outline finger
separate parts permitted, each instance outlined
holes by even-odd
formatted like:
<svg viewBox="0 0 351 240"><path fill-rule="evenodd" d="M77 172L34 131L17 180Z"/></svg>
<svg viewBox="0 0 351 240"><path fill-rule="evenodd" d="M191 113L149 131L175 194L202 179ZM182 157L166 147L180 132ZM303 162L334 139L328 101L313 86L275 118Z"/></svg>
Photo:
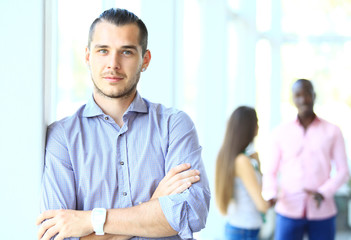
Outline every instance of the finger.
<svg viewBox="0 0 351 240"><path fill-rule="evenodd" d="M308 190L309 189L304 189L305 192L309 194L314 194L314 191Z"/></svg>
<svg viewBox="0 0 351 240"><path fill-rule="evenodd" d="M44 222L43 222L38 231L38 235L37 233L38 239L41 239L43 235L44 235L47 230L55 225L55 221L52 219L50 219L48 220Z"/></svg>
<svg viewBox="0 0 351 240"><path fill-rule="evenodd" d="M169 184L172 184L176 182L176 181L187 180L185 179L189 178L196 176L199 176L200 174L201 173L197 170L188 170L177 174L174 176L169 180Z"/></svg>
<svg viewBox="0 0 351 240"><path fill-rule="evenodd" d="M173 190L170 194L170 195L173 194L181 193L183 192L191 186L193 184L189 181L186 181L186 182L182 184L182 185Z"/></svg>
<svg viewBox="0 0 351 240"><path fill-rule="evenodd" d="M65 237L61 234L59 233L55 238L55 240L64 240Z"/></svg>
<svg viewBox="0 0 351 240"><path fill-rule="evenodd" d="M188 163L184 163L179 165L178 165L174 167L166 174L165 179L167 179L167 180L171 178L175 175L179 173L189 169L192 166Z"/></svg>
<svg viewBox="0 0 351 240"><path fill-rule="evenodd" d="M315 197L316 197L322 200L324 199L324 196L321 194L317 192L315 192Z"/></svg>
<svg viewBox="0 0 351 240"><path fill-rule="evenodd" d="M49 240L57 234L59 233L59 230L57 226L56 225L52 227L47 230L41 239L42 240ZM57 239L56 237L55 239Z"/></svg>
<svg viewBox="0 0 351 240"><path fill-rule="evenodd" d="M185 182L189 182L194 183L199 181L200 180L200 176L198 175L194 175L196 176L191 176L186 178L181 181Z"/></svg>
<svg viewBox="0 0 351 240"><path fill-rule="evenodd" d="M321 204L321 199L317 198L315 198L317 204L317 208L319 208Z"/></svg>
<svg viewBox="0 0 351 240"><path fill-rule="evenodd" d="M190 170L187 170L180 173L178 175L182 176L183 178L193 176L200 175L200 172L198 170L194 169Z"/></svg>
<svg viewBox="0 0 351 240"><path fill-rule="evenodd" d="M175 182L171 185L169 187L170 194L179 193L184 191L186 189L183 189L182 191L176 190L185 184L187 184L189 182L191 186L193 183L200 181L200 178L197 174L196 176L192 176L184 179L181 179ZM189 188L190 186L186 187Z"/></svg>
<svg viewBox="0 0 351 240"><path fill-rule="evenodd" d="M187 170L187 171L180 173L179 173L168 180L167 184L167 188L168 188L170 192L172 192L186 181L190 181L193 182L196 180L198 181L198 179L193 179L195 178L193 177L198 176L199 172L200 171L194 170Z"/></svg>
<svg viewBox="0 0 351 240"><path fill-rule="evenodd" d="M201 179L200 178L199 176L192 176L192 177L179 181L178 187L177 185L174 185L174 189L172 190L170 194L175 194L180 193L184 191L189 188L192 184L197 182Z"/></svg>
<svg viewBox="0 0 351 240"><path fill-rule="evenodd" d="M271 207L275 205L277 200L278 199L273 198L268 201Z"/></svg>
<svg viewBox="0 0 351 240"><path fill-rule="evenodd" d="M54 218L52 217L56 216L57 212L57 210L48 210L46 211L45 211L39 215L36 221L36 225L38 225L42 223L45 219Z"/></svg>
<svg viewBox="0 0 351 240"><path fill-rule="evenodd" d="M197 176L193 176L191 179L191 182L194 183L198 182L200 180L200 176L199 175L195 175Z"/></svg>

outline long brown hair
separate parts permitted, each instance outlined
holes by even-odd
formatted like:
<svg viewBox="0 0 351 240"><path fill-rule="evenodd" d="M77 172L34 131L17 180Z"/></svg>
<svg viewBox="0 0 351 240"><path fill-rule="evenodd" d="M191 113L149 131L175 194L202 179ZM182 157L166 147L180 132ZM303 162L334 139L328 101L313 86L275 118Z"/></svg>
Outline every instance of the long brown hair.
<svg viewBox="0 0 351 240"><path fill-rule="evenodd" d="M226 214L229 203L233 196L234 190L234 161L239 154L244 152L246 148L253 140L256 134L257 128L257 117L256 112L252 107L242 106L236 109L232 114L228 122L224 140L217 157L216 165L215 188L216 202L221 213Z"/></svg>

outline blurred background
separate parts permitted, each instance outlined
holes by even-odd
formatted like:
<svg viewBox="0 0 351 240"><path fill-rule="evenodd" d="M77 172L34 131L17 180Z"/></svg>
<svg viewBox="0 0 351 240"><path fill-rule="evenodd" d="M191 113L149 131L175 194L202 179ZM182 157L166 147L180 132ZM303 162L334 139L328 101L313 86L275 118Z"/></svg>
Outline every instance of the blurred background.
<svg viewBox="0 0 351 240"><path fill-rule="evenodd" d="M2 110L0 129L0 147L1 157L0 180L1 192L0 205L4 207L4 218L0 219L0 229L4 229L5 239L34 239L36 235L35 218L39 210L39 196L46 125L74 113L78 107L86 102L92 91L92 85L84 60L84 51L87 44L89 25L103 10L113 7L125 8L133 12L143 20L149 30L149 44L152 60L148 70L142 74L138 89L144 98L183 110L190 115L195 123L203 150L203 159L206 166L212 192L211 206L206 228L196 235L196 239L207 240L222 239L225 220L219 213L214 200L214 176L215 160L224 135L227 120L234 109L242 104L255 107L258 113L260 130L255 145L264 166L271 131L279 124L297 116L291 100L291 84L298 78L312 79L317 95L315 110L318 115L338 125L343 133L349 160L351 154L351 1L347 0L93 0L52 0L12 1L0 0L1 45L3 54L0 58L1 79L0 106ZM337 220L338 239L351 239L351 183L342 187L336 195L339 212ZM270 239L273 227L274 215L271 211L261 234L262 239ZM20 227L23 233L15 232Z"/></svg>

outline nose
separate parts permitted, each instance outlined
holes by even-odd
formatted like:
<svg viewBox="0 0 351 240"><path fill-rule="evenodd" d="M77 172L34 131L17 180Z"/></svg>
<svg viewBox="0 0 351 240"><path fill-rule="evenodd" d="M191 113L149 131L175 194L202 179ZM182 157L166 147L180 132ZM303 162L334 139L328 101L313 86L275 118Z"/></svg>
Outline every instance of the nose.
<svg viewBox="0 0 351 240"><path fill-rule="evenodd" d="M110 54L110 55L107 68L112 70L119 69L120 69L121 65L120 67L120 60L118 56L118 54Z"/></svg>
<svg viewBox="0 0 351 240"><path fill-rule="evenodd" d="M306 97L302 95L298 98L299 103L302 105L304 105L306 102Z"/></svg>

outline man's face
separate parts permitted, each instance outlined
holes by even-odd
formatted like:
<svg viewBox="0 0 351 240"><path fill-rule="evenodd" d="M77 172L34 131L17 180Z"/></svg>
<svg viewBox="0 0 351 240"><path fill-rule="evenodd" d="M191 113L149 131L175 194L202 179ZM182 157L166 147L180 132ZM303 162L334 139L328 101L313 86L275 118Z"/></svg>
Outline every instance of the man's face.
<svg viewBox="0 0 351 240"><path fill-rule="evenodd" d="M313 110L315 95L313 88L308 84L302 82L298 82L294 84L293 89L293 101L298 110L298 115L302 117L311 115L314 113Z"/></svg>
<svg viewBox="0 0 351 240"><path fill-rule="evenodd" d="M136 87L140 77L141 69L148 66L151 56L149 50L142 57L142 49L139 43L139 29L136 24L130 24L119 26L106 22L101 22L96 25L90 45L86 50L86 61L90 69L92 80L95 86L95 92L111 98L119 98L133 96L136 91Z"/></svg>

